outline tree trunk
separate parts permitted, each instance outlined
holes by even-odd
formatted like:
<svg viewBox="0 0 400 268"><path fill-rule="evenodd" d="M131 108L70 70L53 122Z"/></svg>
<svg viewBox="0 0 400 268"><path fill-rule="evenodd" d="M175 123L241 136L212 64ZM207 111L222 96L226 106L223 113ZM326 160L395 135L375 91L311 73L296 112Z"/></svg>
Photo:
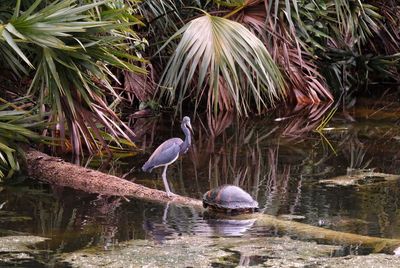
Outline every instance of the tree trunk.
<svg viewBox="0 0 400 268"><path fill-rule="evenodd" d="M26 153L28 176L51 183L76 189L91 193L96 193L104 195L132 197L149 201L165 203L169 202L173 204L180 204L188 206L192 206L198 208L202 208L202 201L195 199L177 195L173 197L168 197L164 191L153 189L107 174L79 166L66 162L59 158L49 156L38 151L30 149Z"/></svg>
<svg viewBox="0 0 400 268"><path fill-rule="evenodd" d="M31 149L26 153L28 174L32 177L57 185L69 187L91 193L96 193L104 195L121 196L131 197L144 200L162 203L169 203L186 206L190 206L198 210L202 210L202 201L195 199L177 195L169 198L164 191L149 188L117 177L92 170L65 162L61 159L49 156L43 153ZM342 244L370 247L375 252L380 252L391 253L400 246L400 239L391 239L379 238L335 231L293 221L280 220L273 216L259 213L248 215L241 215L237 217L238 219L245 218L255 218L257 226L265 226L275 228L282 233L289 234L304 239L309 239L323 243L344 245Z"/></svg>

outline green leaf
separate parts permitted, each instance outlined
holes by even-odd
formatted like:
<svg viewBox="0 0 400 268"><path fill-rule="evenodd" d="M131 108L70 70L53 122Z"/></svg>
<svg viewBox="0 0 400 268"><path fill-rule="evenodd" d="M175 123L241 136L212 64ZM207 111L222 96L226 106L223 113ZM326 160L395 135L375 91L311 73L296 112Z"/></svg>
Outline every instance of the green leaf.
<svg viewBox="0 0 400 268"><path fill-rule="evenodd" d="M14 9L14 12L12 18L14 18L18 17L20 11L21 1L22 0L17 0L16 5Z"/></svg>
<svg viewBox="0 0 400 268"><path fill-rule="evenodd" d="M2 35L4 38L4 39L13 49L30 67L34 69L34 67L27 57L25 55L18 46L15 42L12 37L6 29L3 29Z"/></svg>

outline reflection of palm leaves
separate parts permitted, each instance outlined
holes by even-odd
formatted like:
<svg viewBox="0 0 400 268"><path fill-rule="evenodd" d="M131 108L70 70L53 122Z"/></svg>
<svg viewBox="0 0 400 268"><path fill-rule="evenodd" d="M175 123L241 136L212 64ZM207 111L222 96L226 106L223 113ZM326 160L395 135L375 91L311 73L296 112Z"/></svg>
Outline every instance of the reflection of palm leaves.
<svg viewBox="0 0 400 268"><path fill-rule="evenodd" d="M200 168L208 166L209 174L209 178L211 183L210 187L214 187L226 183L233 183L242 186L247 189L251 188L256 189L261 179L265 167L259 142L270 136L277 129L267 124L263 124L259 128L256 124L243 121L236 121L235 124L240 124L232 129L234 116L230 113L221 113L216 116L211 115L207 117L209 129L204 133L199 133L197 143L201 149L201 153L195 151L192 159L197 160L196 165ZM202 132L202 128L198 128L198 132Z"/></svg>
<svg viewBox="0 0 400 268"><path fill-rule="evenodd" d="M352 135L346 134L341 140L339 146L343 148L342 151L344 155L348 160L348 164L347 168L354 169L360 169L360 170L364 169L369 168L371 162L372 162L373 158L366 158L369 146L364 145L359 139L359 134L356 130L356 132L351 134Z"/></svg>
<svg viewBox="0 0 400 268"><path fill-rule="evenodd" d="M230 113L226 112L228 113L221 113L216 116L209 116L207 117L208 125L208 131L209 129L211 137L216 137L220 135L223 131L231 125L234 117L234 114Z"/></svg>
<svg viewBox="0 0 400 268"><path fill-rule="evenodd" d="M324 105L323 104L310 106L298 105L291 109L282 110L283 114L280 118L274 119L277 121L283 121L282 128L281 132L283 136L296 138L300 138L306 134L315 130L318 128L323 120L326 113L330 107L332 103L328 103Z"/></svg>
<svg viewBox="0 0 400 268"><path fill-rule="evenodd" d="M211 187L233 182L246 187L255 187L261 184L270 183L279 177L277 160L274 155L289 159L288 161L300 161L299 165L295 165L292 169L308 175L312 175L317 172L327 172L329 169L324 169L326 160L331 154L331 150L324 150L322 156L307 153L301 148L293 146L293 141L303 142L314 129L320 125L331 104L312 107L296 106L294 111L280 109L276 111L280 116L281 122L273 123L266 118L251 121L235 120L221 113L217 116L208 117L210 130L198 134L197 145L202 150L192 157L199 169L209 170L209 179L212 183ZM287 181L289 177L289 170L284 170L283 178ZM303 171L303 166L310 162L309 171ZM196 128L200 132L203 128ZM277 151L279 147L279 155Z"/></svg>

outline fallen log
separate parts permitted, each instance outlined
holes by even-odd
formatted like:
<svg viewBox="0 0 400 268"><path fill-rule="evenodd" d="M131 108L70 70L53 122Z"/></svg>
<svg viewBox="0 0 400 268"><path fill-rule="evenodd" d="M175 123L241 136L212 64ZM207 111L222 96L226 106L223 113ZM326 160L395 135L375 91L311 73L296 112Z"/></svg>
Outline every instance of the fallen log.
<svg viewBox="0 0 400 268"><path fill-rule="evenodd" d="M115 176L79 166L66 162L59 158L53 157L38 151L31 149L26 152L27 167L28 175L34 178L42 180L52 184L69 187L91 193L95 193L104 195L132 197L139 199L156 202L178 204L202 208L202 201L195 199L177 195L173 197L168 197L164 191L149 188L120 178Z"/></svg>
<svg viewBox="0 0 400 268"><path fill-rule="evenodd" d="M336 186L356 186L361 187L379 183L397 181L400 179L399 175L374 172L370 170L358 170L354 173L350 173L345 175L339 176L333 178L320 180L318 183L327 185Z"/></svg>
<svg viewBox="0 0 400 268"><path fill-rule="evenodd" d="M393 254L396 249L399 249L400 245L400 239L393 239L374 237L355 234L331 230L293 221L281 220L273 216L265 214L262 214L257 217L256 225L261 226L268 226L273 227L281 233L295 237L302 240L311 240L323 244L352 245L371 249L375 253L384 253Z"/></svg>
<svg viewBox="0 0 400 268"><path fill-rule="evenodd" d="M52 184L69 187L91 193L96 193L104 195L131 197L148 201L173 204L192 207L198 210L203 210L202 203L200 200L177 195L169 198L164 191L153 189L119 178L118 177L82 167L66 162L59 158L49 156L36 150L30 149L26 154L28 174L32 177L45 181ZM255 214L238 216L237 219L246 218L256 218L256 225L275 228L279 232L292 235L302 239L307 239L329 244L350 245L369 247L375 252L393 253L394 250L400 247L400 239L390 239L373 237L335 231L306 224L293 221L282 220L270 215L259 213Z"/></svg>

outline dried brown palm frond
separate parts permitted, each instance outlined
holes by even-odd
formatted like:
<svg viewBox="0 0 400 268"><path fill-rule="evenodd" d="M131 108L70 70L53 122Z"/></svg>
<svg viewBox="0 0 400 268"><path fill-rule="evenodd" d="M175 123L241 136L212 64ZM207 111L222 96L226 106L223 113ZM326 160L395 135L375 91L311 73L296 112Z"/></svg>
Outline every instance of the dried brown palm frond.
<svg viewBox="0 0 400 268"><path fill-rule="evenodd" d="M135 98L142 102L148 101L152 98L154 94L156 89L156 85L154 83L154 79L152 76L153 71L149 71L148 75L144 74L136 73L128 71L124 71L124 89L127 94L127 99L131 104L135 99Z"/></svg>
<svg viewBox="0 0 400 268"><path fill-rule="evenodd" d="M289 86L292 90L288 90L288 96L294 103L301 104L320 103L326 101L333 101L333 97L324 79L320 73L317 66L313 61L308 53L297 47L292 46L285 42L277 43L277 47L276 51L284 49L284 53L276 52L284 56L278 57L278 62L285 72Z"/></svg>
<svg viewBox="0 0 400 268"><path fill-rule="evenodd" d="M287 92L290 100L295 103L319 103L323 101L332 101L333 97L318 69L318 68L310 54L301 44L296 32L290 20L288 24L279 14L266 12L271 8L267 1L253 0L248 0L245 7L241 6L239 12L235 13L234 19L245 25L261 38L274 59L284 72L288 88ZM275 12L279 12L278 8Z"/></svg>
<svg viewBox="0 0 400 268"><path fill-rule="evenodd" d="M380 29L373 38L373 41L366 44L367 46L371 46L374 51L380 52L385 55L390 55L398 53L400 50L400 6L398 5L398 1L390 0L382 0L378 1L373 1L372 4L379 7L379 13L385 18L381 25L380 24Z"/></svg>

